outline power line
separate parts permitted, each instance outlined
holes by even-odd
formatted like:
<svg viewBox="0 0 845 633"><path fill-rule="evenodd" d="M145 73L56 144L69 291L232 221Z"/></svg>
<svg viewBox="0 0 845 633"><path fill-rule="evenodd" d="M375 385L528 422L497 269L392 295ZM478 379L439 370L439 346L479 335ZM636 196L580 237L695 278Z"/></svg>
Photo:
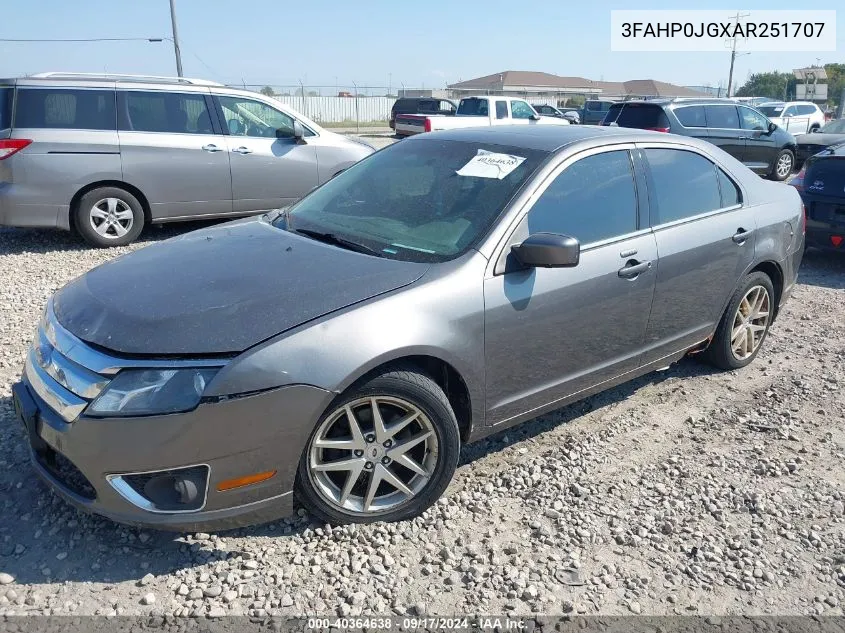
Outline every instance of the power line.
<svg viewBox="0 0 845 633"><path fill-rule="evenodd" d="M151 38L134 37L130 38L66 38L48 39L26 38L0 38L0 42L26 43L31 42L36 42L40 43L49 42L94 42L117 41L133 41L160 42L167 38L157 37Z"/></svg>

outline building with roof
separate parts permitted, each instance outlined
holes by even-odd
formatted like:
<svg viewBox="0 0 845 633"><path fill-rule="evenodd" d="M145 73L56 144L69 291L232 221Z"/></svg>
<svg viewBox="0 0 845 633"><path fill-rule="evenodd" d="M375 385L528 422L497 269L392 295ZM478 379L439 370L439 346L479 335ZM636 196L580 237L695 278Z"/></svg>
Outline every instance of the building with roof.
<svg viewBox="0 0 845 633"><path fill-rule="evenodd" d="M616 100L638 98L677 97L702 97L709 96L704 92L652 79L641 79L622 82L607 82L572 76L561 76L543 72L523 71L505 71L448 85L449 89L454 97L470 96L474 94L511 94L531 98L546 98L553 97L560 99L578 95L588 98L607 98Z"/></svg>

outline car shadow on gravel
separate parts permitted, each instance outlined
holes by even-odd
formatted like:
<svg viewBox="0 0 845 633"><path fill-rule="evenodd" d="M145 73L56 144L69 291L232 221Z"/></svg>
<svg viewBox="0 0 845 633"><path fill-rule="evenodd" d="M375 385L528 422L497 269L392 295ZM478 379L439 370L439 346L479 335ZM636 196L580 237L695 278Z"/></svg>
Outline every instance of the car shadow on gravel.
<svg viewBox="0 0 845 633"><path fill-rule="evenodd" d="M845 289L845 252L841 253L817 250L810 248L804 255L798 278L798 283L839 290Z"/></svg>

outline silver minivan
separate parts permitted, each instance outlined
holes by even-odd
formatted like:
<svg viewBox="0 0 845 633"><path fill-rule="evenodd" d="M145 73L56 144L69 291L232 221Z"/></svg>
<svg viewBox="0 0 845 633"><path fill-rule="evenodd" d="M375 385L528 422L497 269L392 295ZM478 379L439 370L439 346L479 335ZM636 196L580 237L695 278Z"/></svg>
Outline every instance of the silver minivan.
<svg viewBox="0 0 845 633"><path fill-rule="evenodd" d="M331 132L274 99L255 93L204 80L142 76L45 73L16 79L0 79L0 225L20 227L51 227L77 231L88 242L97 246L124 246L137 238L145 224L247 215L264 210L286 206L375 150L365 143Z"/></svg>

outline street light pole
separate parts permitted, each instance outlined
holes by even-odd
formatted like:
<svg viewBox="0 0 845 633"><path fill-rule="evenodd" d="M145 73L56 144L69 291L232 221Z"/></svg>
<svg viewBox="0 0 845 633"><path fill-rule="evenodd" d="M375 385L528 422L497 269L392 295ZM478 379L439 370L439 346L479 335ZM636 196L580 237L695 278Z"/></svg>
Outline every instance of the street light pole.
<svg viewBox="0 0 845 633"><path fill-rule="evenodd" d="M175 55L176 59L177 73L178 77L183 77L181 55L178 37L177 25L175 13L174 0L170 0L170 8L172 27L172 32Z"/></svg>

